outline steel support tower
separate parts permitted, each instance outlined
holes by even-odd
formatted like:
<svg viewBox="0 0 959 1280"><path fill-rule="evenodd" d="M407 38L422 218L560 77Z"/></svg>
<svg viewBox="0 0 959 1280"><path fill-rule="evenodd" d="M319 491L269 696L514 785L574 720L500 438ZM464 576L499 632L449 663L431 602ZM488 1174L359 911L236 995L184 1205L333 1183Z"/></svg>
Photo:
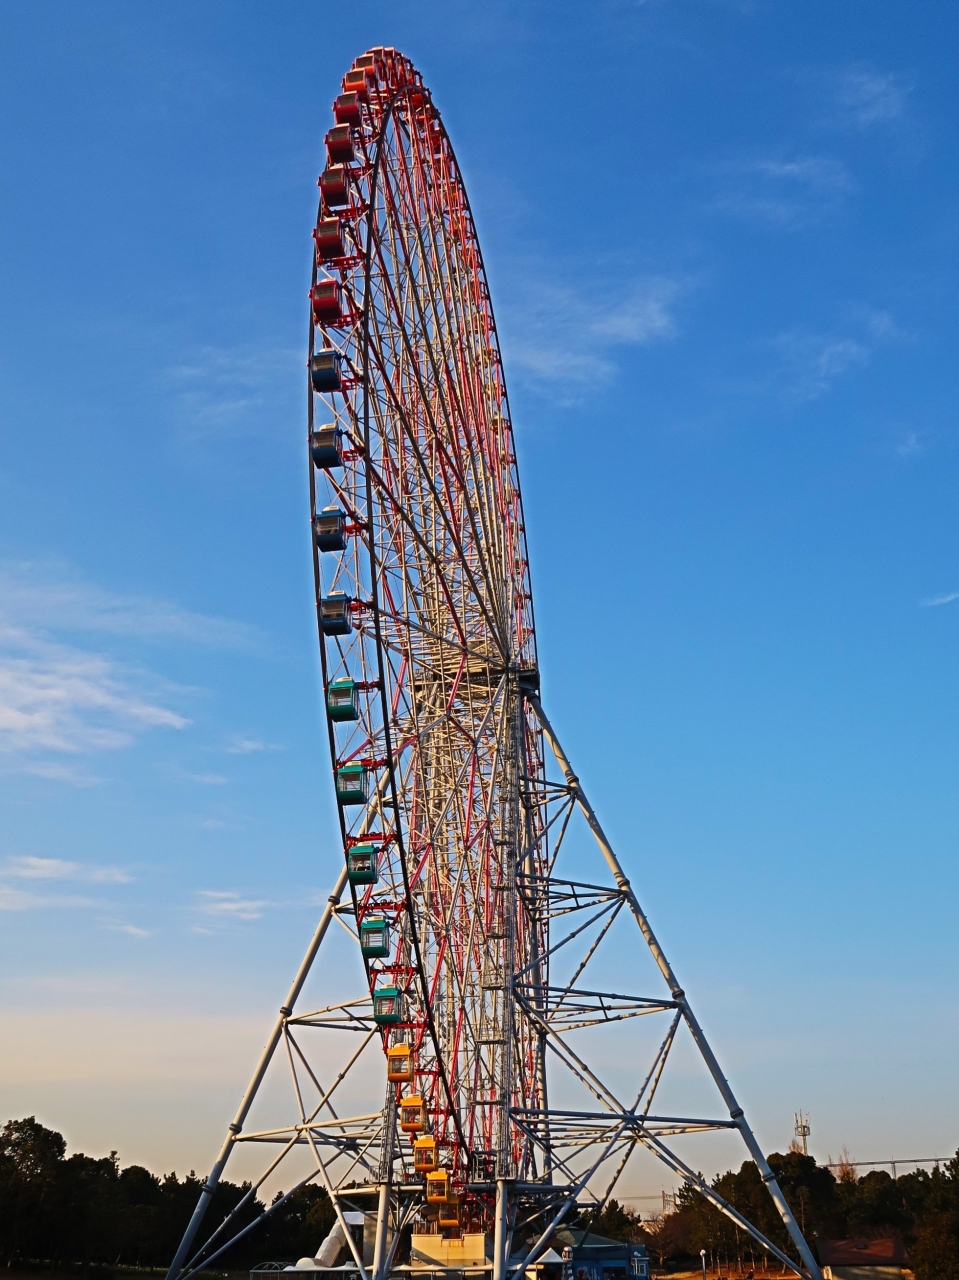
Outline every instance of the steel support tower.
<svg viewBox="0 0 959 1280"><path fill-rule="evenodd" d="M336 99L320 187L310 305L308 441L316 600L341 870L170 1268L168 1280L190 1280L253 1227L239 1226L254 1195L283 1188L269 1215L310 1182L330 1194L340 1233L311 1270L328 1268L340 1242L359 1280L385 1280L391 1273L478 1274L506 1280L538 1267L562 1224L598 1214L636 1153L652 1155L796 1273L820 1280L820 1272L738 1102L541 702L523 510L509 408L490 295L469 203L447 133L419 72L394 49L374 49L355 60ZM780 1215L795 1256L768 1239L722 1198L691 1162L706 1134L741 1139ZM241 1148L251 1190L224 1222L206 1222L206 1209L228 1162ZM691 1116L681 1101L693 1057L710 1089ZM570 601L596 623L589 592ZM356 1212L363 1213L364 1240L351 1229Z"/></svg>

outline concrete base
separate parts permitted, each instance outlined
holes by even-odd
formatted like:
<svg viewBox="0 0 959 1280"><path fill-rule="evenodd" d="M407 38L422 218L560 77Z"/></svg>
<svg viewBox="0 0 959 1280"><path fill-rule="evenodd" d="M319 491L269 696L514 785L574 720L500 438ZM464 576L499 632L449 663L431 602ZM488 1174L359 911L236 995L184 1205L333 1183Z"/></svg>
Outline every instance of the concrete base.
<svg viewBox="0 0 959 1280"><path fill-rule="evenodd" d="M487 1252L487 1241L484 1233L464 1234L460 1239L447 1239L437 1234L422 1234L414 1233L412 1237L411 1266L412 1271L422 1270L474 1268L483 1268L491 1265Z"/></svg>

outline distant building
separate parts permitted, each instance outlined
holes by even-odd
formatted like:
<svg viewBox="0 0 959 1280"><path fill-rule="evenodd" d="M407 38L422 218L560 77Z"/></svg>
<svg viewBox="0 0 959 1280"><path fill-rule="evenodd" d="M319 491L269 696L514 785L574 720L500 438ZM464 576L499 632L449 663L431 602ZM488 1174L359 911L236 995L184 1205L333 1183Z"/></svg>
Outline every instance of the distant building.
<svg viewBox="0 0 959 1280"><path fill-rule="evenodd" d="M901 1280L909 1261L902 1241L896 1237L874 1239L820 1240L815 1242L814 1247L825 1280Z"/></svg>
<svg viewBox="0 0 959 1280"><path fill-rule="evenodd" d="M563 1254L563 1269L565 1280L648 1280L649 1274L648 1252L643 1245L622 1243L594 1233L571 1229L562 1229L555 1234L552 1247Z"/></svg>

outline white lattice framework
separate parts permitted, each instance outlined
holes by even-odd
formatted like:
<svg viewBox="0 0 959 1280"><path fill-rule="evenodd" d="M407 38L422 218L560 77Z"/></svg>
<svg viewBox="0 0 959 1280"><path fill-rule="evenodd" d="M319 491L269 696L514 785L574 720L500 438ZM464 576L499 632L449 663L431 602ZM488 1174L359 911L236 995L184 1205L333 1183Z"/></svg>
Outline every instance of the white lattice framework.
<svg viewBox="0 0 959 1280"><path fill-rule="evenodd" d="M381 1280L397 1266L408 1228L449 1238L484 1232L494 1280L535 1265L564 1218L590 1204L598 1213L635 1152L643 1149L692 1185L786 1265L819 1280L817 1265L610 844L541 706L522 503L508 400L487 282L468 200L444 126L419 73L397 52L379 48L356 60L336 101L317 220L310 325L309 445L316 591L331 759L338 800L343 868L170 1271L168 1280L184 1280L219 1257L240 1234L245 1202L198 1244L205 1209L230 1155L241 1143L265 1152L247 1201L266 1185L317 1183L330 1193L360 1280ZM795 1261L727 1205L679 1151L683 1137L723 1131L738 1133L761 1172L799 1257ZM313 1008L302 993L336 919L362 944L353 995ZM656 1102L682 1036L703 1062L722 1115L661 1114ZM603 1035L626 1028L635 1047L626 1094L594 1056ZM254 1104L278 1069L289 1076L287 1121L256 1128ZM444 1205L429 1204L412 1142L427 1133L435 1142L435 1170L449 1179ZM416 1071L406 1084L386 1079L387 1051L409 1045ZM339 1100L364 1070L376 1083L365 1107L341 1110ZM343 1216L359 1207L374 1229L366 1256ZM656 994L635 993L637 944L651 962ZM410 1133L398 1123L401 1104L411 1096L421 1099L421 1125Z"/></svg>

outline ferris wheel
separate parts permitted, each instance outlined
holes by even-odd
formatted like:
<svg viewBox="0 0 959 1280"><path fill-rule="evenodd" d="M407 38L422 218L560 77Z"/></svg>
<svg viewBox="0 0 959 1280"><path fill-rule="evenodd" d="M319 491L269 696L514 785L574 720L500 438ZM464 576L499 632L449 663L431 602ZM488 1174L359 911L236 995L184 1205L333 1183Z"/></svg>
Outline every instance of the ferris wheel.
<svg viewBox="0 0 959 1280"><path fill-rule="evenodd" d="M495 1280L542 1269L563 1224L595 1218L635 1152L644 1150L701 1193L793 1271L819 1280L819 1269L542 706L524 519L509 405L489 289L470 206L447 132L420 73L395 49L376 48L356 59L333 106L313 239L307 389L311 530L326 723L339 824L341 871L171 1268L168 1280L185 1280L217 1259L243 1233L241 1205L196 1246L204 1214L227 1161L240 1145L268 1145L247 1199L295 1167L267 1214L309 1182L326 1188L336 1213L335 1229L297 1269L329 1271L343 1255L359 1280L384 1280L394 1272L489 1275ZM760 1169L784 1225L779 1244L750 1224L676 1151L674 1139L719 1132L739 1136ZM726 1112L721 1118L656 1113L668 1062L682 1033L700 1057ZM346 996L306 1005L304 991L323 974L315 962L335 920L349 936L355 982ZM599 1035L656 1025L642 1070L613 1085L589 1053ZM246 1122L278 1063L292 1084L290 1114L252 1129ZM639 947L661 989L654 996L628 993ZM576 843L575 818L591 843ZM334 1069L337 1043L351 1041Z"/></svg>
<svg viewBox="0 0 959 1280"><path fill-rule="evenodd" d="M536 791L543 776L541 734L524 710L521 688L536 679L536 655L522 506L507 396L487 283L466 192L447 136L420 78L403 58L371 52L346 76L326 145L329 164L321 179L312 303L309 412L314 559L330 750L356 925L378 1024L395 1027L390 1063L409 1062L418 1087L403 1102L401 1124L421 1124L412 1169L429 1174L438 1196L445 1180L466 1183L474 1153L506 1173L522 1159L507 1109L539 1101L537 1042L510 1021L507 975L529 963L543 945L542 924L506 909L516 892L516 841L530 845L530 873L543 874L546 852Z"/></svg>

